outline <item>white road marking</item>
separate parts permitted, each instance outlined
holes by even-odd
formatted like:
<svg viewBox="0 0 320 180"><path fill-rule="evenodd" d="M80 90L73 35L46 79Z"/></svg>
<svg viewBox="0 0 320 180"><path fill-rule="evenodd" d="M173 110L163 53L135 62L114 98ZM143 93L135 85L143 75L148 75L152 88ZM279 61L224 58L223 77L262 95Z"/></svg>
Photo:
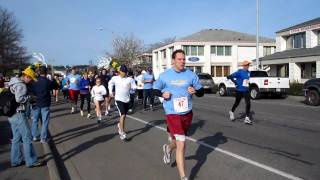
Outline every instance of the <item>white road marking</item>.
<svg viewBox="0 0 320 180"><path fill-rule="evenodd" d="M208 144L201 141L199 141L191 137L186 137L187 139L188 140L198 144L214 150L242 161L255 166L264 169L273 173L284 177L293 180L304 180L301 178L277 169L267 165L255 161L242 156L231 152ZM141 123L149 125L166 132L167 130L167 129L153 124L143 120L139 118L134 117L130 115L128 115L126 116Z"/></svg>

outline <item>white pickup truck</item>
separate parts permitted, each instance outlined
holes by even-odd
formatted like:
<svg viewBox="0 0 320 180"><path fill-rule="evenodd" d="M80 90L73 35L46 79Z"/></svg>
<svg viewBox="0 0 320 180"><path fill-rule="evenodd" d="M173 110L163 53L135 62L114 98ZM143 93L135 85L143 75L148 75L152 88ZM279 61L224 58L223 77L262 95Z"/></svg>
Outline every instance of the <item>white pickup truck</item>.
<svg viewBox="0 0 320 180"><path fill-rule="evenodd" d="M287 93L288 90L290 86L289 83L289 78L271 77L268 76L267 72L263 71L251 71L250 74L249 85L250 95L252 99L256 99L260 98L261 94L269 94L278 95L282 97L286 97ZM235 92L235 85L232 81L225 78L218 83L218 91L220 96L224 96L229 94Z"/></svg>

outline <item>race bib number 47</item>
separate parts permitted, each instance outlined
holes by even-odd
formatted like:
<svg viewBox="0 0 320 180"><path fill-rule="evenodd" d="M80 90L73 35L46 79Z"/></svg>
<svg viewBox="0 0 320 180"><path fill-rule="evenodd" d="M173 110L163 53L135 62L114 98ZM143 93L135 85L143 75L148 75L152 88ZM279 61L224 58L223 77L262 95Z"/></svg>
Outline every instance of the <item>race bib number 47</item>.
<svg viewBox="0 0 320 180"><path fill-rule="evenodd" d="M175 98L173 99L174 107L174 111L180 113L187 112L188 110L188 98L186 97L183 97L179 98Z"/></svg>

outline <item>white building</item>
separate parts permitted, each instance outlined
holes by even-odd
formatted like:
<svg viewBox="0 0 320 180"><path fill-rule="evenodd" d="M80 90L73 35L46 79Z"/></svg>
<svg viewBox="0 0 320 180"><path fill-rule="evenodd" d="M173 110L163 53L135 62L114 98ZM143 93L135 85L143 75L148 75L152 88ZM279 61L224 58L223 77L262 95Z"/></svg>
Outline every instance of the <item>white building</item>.
<svg viewBox="0 0 320 180"><path fill-rule="evenodd" d="M222 78L237 70L241 66L241 62L245 60L252 60L256 58L256 37L253 35L227 30L221 29L207 29L177 40L173 43L164 46L157 49L153 50L153 68L156 77L166 69L171 67L171 57L173 50L182 49L186 52L186 66L195 72L202 72L211 74L215 82L217 82ZM274 39L260 37L260 42L259 53L260 57L270 54L275 53L276 44Z"/></svg>
<svg viewBox="0 0 320 180"><path fill-rule="evenodd" d="M261 60L261 64L270 67L270 75L275 76L285 77L289 77L290 82L296 82L303 83L307 80L311 78L320 78L320 18L317 18L285 29L276 32L276 36L277 52L271 55L263 57Z"/></svg>

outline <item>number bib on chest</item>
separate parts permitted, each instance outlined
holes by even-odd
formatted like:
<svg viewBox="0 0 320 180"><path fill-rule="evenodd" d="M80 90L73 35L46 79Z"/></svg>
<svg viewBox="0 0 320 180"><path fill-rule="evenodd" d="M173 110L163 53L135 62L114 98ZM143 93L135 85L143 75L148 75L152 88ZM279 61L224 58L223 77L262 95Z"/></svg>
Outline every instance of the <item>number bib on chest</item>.
<svg viewBox="0 0 320 180"><path fill-rule="evenodd" d="M174 111L180 113L187 112L188 110L188 98L186 97L183 97L179 98L174 98L173 101L174 107Z"/></svg>
<svg viewBox="0 0 320 180"><path fill-rule="evenodd" d="M248 87L249 87L249 80L248 79L244 79L243 81L243 85L241 86Z"/></svg>
<svg viewBox="0 0 320 180"><path fill-rule="evenodd" d="M73 83L77 82L76 81L76 78L70 78L70 82Z"/></svg>

